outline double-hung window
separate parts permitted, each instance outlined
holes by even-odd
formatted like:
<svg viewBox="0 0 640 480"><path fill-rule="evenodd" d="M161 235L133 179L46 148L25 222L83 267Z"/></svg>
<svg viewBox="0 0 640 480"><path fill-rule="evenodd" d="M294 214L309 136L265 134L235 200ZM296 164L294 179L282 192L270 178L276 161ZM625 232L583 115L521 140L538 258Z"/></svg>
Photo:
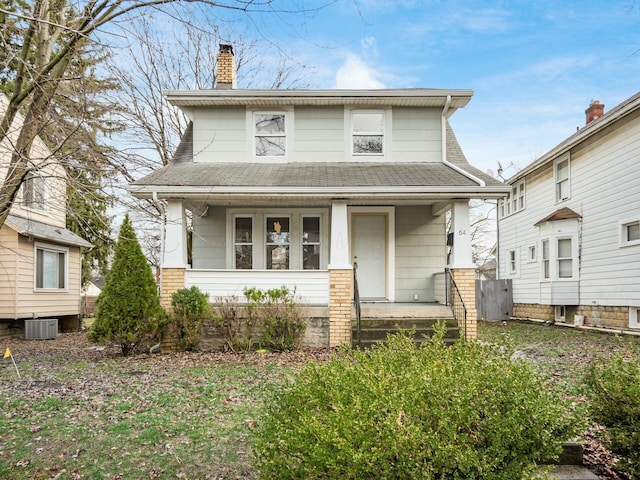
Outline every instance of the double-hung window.
<svg viewBox="0 0 640 480"><path fill-rule="evenodd" d="M512 189L505 199L500 200L500 216L505 217L518 212L525 208L525 181L524 179L512 185Z"/></svg>
<svg viewBox="0 0 640 480"><path fill-rule="evenodd" d="M26 207L43 210L45 209L45 200L46 182L45 178L39 175L31 175L24 180L23 191L23 202Z"/></svg>
<svg viewBox="0 0 640 480"><path fill-rule="evenodd" d="M555 162L555 176L556 198L556 202L560 202L570 198L570 159L568 155L560 159Z"/></svg>
<svg viewBox="0 0 640 480"><path fill-rule="evenodd" d="M63 248L41 244L36 244L35 249L35 254L36 258L35 265L35 290L65 290L67 287L67 278L68 250Z"/></svg>
<svg viewBox="0 0 640 480"><path fill-rule="evenodd" d="M290 219L288 216L267 216L266 219L266 268L276 270L288 270L290 267L290 244L291 240Z"/></svg>
<svg viewBox="0 0 640 480"><path fill-rule="evenodd" d="M542 241L542 275L544 279L550 279L550 259L549 242L548 238Z"/></svg>
<svg viewBox="0 0 640 480"><path fill-rule="evenodd" d="M316 270L320 269L321 237L321 222L320 216L302 216L302 266L304 270Z"/></svg>
<svg viewBox="0 0 640 480"><path fill-rule="evenodd" d="M351 116L352 138L352 151L353 155L384 155L384 143L385 115L384 111L352 111Z"/></svg>
<svg viewBox="0 0 640 480"><path fill-rule="evenodd" d="M259 157L278 157L286 155L286 146L287 142L286 135L286 114L282 112L272 113L262 113L256 112L254 115L254 137L255 155Z"/></svg>
<svg viewBox="0 0 640 480"><path fill-rule="evenodd" d="M558 278L572 278L573 276L572 238L557 238L557 270Z"/></svg>
<svg viewBox="0 0 640 480"><path fill-rule="evenodd" d="M253 269L253 217L247 217L237 216L234 219L234 263L236 269Z"/></svg>

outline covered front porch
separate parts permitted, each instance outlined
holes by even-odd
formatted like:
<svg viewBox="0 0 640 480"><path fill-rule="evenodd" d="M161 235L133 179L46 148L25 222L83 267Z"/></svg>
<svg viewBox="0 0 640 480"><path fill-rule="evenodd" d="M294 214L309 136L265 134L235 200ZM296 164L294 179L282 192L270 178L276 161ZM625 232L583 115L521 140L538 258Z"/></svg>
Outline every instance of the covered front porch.
<svg viewBox="0 0 640 480"><path fill-rule="evenodd" d="M161 295L165 306L169 307L171 292L196 285L212 299L233 297L244 302L243 290L248 287L268 289L286 286L303 302L314 310L314 317L327 315L328 323L328 346L351 343L354 289L354 268L357 269L360 297L364 305L380 309L383 304L389 317L425 317L421 307L439 306L439 316L452 316L447 300L445 269L450 266L466 298L469 337L475 336L475 308L470 242L468 238L469 224L468 200L417 204L399 203L392 205L352 205L346 201L334 200L327 204L302 205L284 209L282 205L234 206L171 199L166 202L166 210ZM454 241L446 235L445 214L450 209Z"/></svg>

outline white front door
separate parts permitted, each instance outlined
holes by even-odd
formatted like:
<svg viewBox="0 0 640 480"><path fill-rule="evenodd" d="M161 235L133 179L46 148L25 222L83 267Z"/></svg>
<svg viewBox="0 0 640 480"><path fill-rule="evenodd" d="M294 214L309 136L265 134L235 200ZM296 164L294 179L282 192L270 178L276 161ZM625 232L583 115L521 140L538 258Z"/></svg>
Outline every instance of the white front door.
<svg viewBox="0 0 640 480"><path fill-rule="evenodd" d="M352 218L353 246L353 260L357 265L357 271L359 294L362 299L383 300L387 298L387 216L382 214L354 214Z"/></svg>

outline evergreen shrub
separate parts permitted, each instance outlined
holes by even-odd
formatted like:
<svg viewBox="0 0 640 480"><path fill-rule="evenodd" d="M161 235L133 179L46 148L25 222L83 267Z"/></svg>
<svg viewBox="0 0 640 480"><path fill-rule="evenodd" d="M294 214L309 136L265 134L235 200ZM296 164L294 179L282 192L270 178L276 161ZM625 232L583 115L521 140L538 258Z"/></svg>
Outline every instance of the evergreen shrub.
<svg viewBox="0 0 640 480"><path fill-rule="evenodd" d="M326 363L310 363L268 403L257 429L255 448L261 479L476 479L509 480L533 477L537 462L550 460L559 454L561 441L571 438L579 428L576 414L558 395L550 391L539 376L523 360L512 360L504 350L474 342L459 342L449 347L443 343L444 328L435 337L418 348L406 334L390 336L387 344L362 351L343 350Z"/></svg>
<svg viewBox="0 0 640 480"><path fill-rule="evenodd" d="M633 361L626 360L620 355L591 365L587 378L587 382L590 387L590 413L593 420L606 427L606 434L603 439L605 445L609 450L620 458L617 468L632 475L633 478L640 478L640 363L638 363L639 353L638 349L633 349L630 355Z"/></svg>
<svg viewBox="0 0 640 480"><path fill-rule="evenodd" d="M90 342L109 342L119 346L124 357L131 354L142 341L156 334L161 323L165 317L159 303L157 287L153 274L137 240L133 227L127 214L123 222L115 248L112 266L106 276L104 286L96 302L96 318L88 335Z"/></svg>
<svg viewBox="0 0 640 480"><path fill-rule="evenodd" d="M209 301L209 295L204 293L196 286L182 289L172 293L171 302L173 309L173 320L179 332L179 339L178 343L181 348L185 350L195 350L201 341L201 329L203 321L211 317L211 307Z"/></svg>

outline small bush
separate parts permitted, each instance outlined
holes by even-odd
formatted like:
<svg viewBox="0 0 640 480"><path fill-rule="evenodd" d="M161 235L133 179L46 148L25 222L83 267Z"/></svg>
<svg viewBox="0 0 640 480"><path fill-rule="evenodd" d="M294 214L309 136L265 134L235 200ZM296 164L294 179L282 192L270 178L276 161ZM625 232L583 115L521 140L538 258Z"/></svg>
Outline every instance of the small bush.
<svg viewBox="0 0 640 480"><path fill-rule="evenodd" d="M229 297L217 297L215 300L215 307L218 315L215 320L220 327L221 335L225 340L225 348L236 353L247 353L253 351L255 340L255 327L253 318L246 318L243 314L243 309L236 296Z"/></svg>
<svg viewBox="0 0 640 480"><path fill-rule="evenodd" d="M306 323L302 306L295 298L295 291L291 291L285 286L267 290L262 290L255 288L245 288L244 293L246 298L249 315L260 328L265 346L271 350L280 351L286 351L298 348L306 327Z"/></svg>
<svg viewBox="0 0 640 480"><path fill-rule="evenodd" d="M577 420L559 396L550 392L528 364L510 360L508 354L498 349L473 342L444 346L441 331L435 339L419 348L405 335L390 336L386 346L377 346L365 351L343 351L328 362L308 364L283 390L275 394L258 426L255 448L261 479L474 479L509 480L526 478L534 471L536 462L548 460L558 455L561 441L572 437L577 431Z"/></svg>
<svg viewBox="0 0 640 480"><path fill-rule="evenodd" d="M617 468L631 474L633 478L640 477L640 367L638 351L634 350L632 355L633 361L627 361L620 355L597 364L593 363L587 377L587 382L591 389L590 400L590 412L594 421L606 427L606 435L603 442L611 452L620 457Z"/></svg>
<svg viewBox="0 0 640 480"><path fill-rule="evenodd" d="M211 316L211 308L208 294L203 293L197 286L192 286L172 293L171 302L173 309L173 319L178 330L180 336L178 344L183 350L195 350L201 341L201 330L202 322Z"/></svg>

